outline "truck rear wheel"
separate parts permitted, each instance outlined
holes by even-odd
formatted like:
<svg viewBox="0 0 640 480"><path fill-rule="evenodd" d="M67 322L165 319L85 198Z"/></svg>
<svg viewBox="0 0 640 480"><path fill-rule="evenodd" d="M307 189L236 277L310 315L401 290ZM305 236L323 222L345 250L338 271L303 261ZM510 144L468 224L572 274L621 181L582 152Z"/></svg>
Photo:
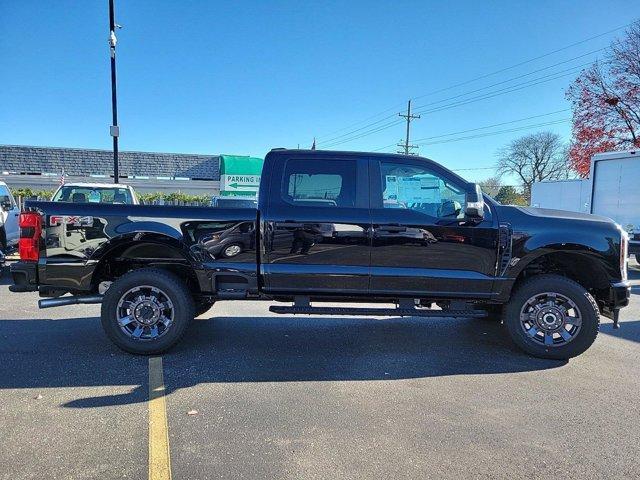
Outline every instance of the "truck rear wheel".
<svg viewBox="0 0 640 480"><path fill-rule="evenodd" d="M513 294L504 311L504 322L512 339L521 349L536 357L555 359L567 359L580 355L592 345L599 331L599 309L591 294L579 284L563 276L550 274L543 274L531 278L523 282Z"/></svg>
<svg viewBox="0 0 640 480"><path fill-rule="evenodd" d="M194 317L194 305L192 297L185 284L175 275L160 269L147 268L130 272L114 281L104 295L101 311L101 322L106 334L119 348L130 353L147 355L164 352L176 344L182 337L189 323Z"/></svg>

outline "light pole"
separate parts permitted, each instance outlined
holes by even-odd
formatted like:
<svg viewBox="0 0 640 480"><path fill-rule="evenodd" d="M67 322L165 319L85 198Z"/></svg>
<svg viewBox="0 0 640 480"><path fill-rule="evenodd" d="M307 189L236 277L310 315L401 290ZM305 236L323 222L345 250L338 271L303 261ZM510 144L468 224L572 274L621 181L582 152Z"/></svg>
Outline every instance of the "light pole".
<svg viewBox="0 0 640 480"><path fill-rule="evenodd" d="M115 28L120 26L115 23L114 14L114 0L109 0L109 39L110 53L111 75L112 122L110 129L110 134L113 138L113 151L114 173L114 183L119 183L118 152L118 145L119 129L117 117L117 103L116 80L116 47L117 39L115 33Z"/></svg>

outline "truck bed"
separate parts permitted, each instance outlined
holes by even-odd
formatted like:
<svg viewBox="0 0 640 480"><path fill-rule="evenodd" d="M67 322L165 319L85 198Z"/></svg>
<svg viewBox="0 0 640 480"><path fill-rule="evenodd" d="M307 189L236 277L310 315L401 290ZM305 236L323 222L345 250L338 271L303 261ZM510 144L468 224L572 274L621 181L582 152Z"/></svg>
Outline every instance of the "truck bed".
<svg viewBox="0 0 640 480"><path fill-rule="evenodd" d="M257 275L256 227L257 211L253 209L223 209L207 207L124 205L28 201L25 208L43 212L46 227L44 241L46 252L38 266L39 283L73 291L89 291L96 288L92 281L93 274L100 269L124 259L147 262L151 260L163 265L168 263L191 265L195 270L201 287L205 287L204 292L214 289L215 272L238 271L243 276L250 276L253 284Z"/></svg>

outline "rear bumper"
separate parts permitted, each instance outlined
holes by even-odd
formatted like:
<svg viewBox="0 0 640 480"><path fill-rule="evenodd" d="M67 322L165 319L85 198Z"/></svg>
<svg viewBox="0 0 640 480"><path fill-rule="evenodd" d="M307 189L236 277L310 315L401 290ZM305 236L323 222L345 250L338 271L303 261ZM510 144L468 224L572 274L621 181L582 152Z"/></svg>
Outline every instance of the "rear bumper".
<svg viewBox="0 0 640 480"><path fill-rule="evenodd" d="M36 262L20 262L13 263L10 267L10 271L13 279L13 284L9 286L9 290L13 292L29 292L38 290L37 266L38 266Z"/></svg>

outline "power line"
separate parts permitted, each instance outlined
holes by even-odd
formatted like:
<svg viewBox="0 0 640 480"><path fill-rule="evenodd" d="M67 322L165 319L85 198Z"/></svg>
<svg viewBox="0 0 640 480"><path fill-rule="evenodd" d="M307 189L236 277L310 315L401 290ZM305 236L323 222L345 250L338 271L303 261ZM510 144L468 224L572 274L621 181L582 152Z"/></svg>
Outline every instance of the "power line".
<svg viewBox="0 0 640 480"><path fill-rule="evenodd" d="M522 78L554 67L563 64L568 63L581 57L579 56L553 65L530 72L510 78L506 80L489 85L470 91L425 104L418 107L418 109L452 100L485 90L500 85L514 81ZM519 84L502 87L506 89L545 78L562 73L578 69L592 64L592 62L587 62L579 65L575 65L567 69L554 72L542 76ZM601 49L588 53L592 54L605 49Z"/></svg>
<svg viewBox="0 0 640 480"><path fill-rule="evenodd" d="M493 170L496 168L494 167L477 167L473 168L465 168L457 169L453 169L451 170L455 172L462 171L467 171L486 170Z"/></svg>
<svg viewBox="0 0 640 480"><path fill-rule="evenodd" d="M545 122L507 129L500 130L496 131L444 140L429 142L420 142L415 145L422 146L449 143L497 135L519 131L564 123L572 120L568 118ZM563 112L570 110L568 109L524 118L520 119L472 129L449 133L431 137L426 137L418 140L436 139L480 130L497 126L515 123L526 120ZM473 168L455 170L453 171L490 169L494 167L475 167ZM371 151L375 152L383 150L395 145L396 144L390 144Z"/></svg>
<svg viewBox="0 0 640 480"><path fill-rule="evenodd" d="M513 132L553 125L567 122L571 120L570 118L563 119L547 122L529 125L515 128L480 134L450 139L431 142L427 142L417 143L421 146L427 145L431 145L455 142L496 135Z"/></svg>
<svg viewBox="0 0 640 480"><path fill-rule="evenodd" d="M480 95L466 99L461 100L429 109L423 110L416 110L422 113L432 113L449 109L475 102L518 91L531 87L576 74L582 66L580 66L558 72L540 77L518 84L513 85ZM423 108L433 104L427 104L418 108ZM434 102L434 104L441 102Z"/></svg>
<svg viewBox="0 0 640 480"><path fill-rule="evenodd" d="M371 130L366 131L354 136L328 144L323 145L323 148L329 148L343 143L347 143L360 138L365 137L378 132L397 125L404 123L402 120L395 120L393 121L378 127Z"/></svg>
<svg viewBox="0 0 640 480"><path fill-rule="evenodd" d="M602 37L630 26L631 24L624 25L570 44L560 48L532 58L468 80L452 85L421 95L413 97L413 100L425 97L460 87L518 67L552 55L557 53ZM397 106L394 106L347 126L320 136L319 138L324 138L349 129L354 126L361 125L369 120L394 110ZM586 56L605 49L603 48L573 58L529 73L532 74ZM368 124L355 131L361 131L375 124L381 123L382 121L392 117L393 115L388 116L375 122L372 124ZM350 131L340 136L341 137L348 136L355 132ZM328 143L336 139L331 138L319 143Z"/></svg>
<svg viewBox="0 0 640 480"><path fill-rule="evenodd" d="M364 130L382 122L391 118L395 118L396 114L394 113L376 121L372 123L366 125L362 127L338 136L330 138L319 143L323 144L327 143L331 143L341 138L353 135L355 133Z"/></svg>
<svg viewBox="0 0 640 480"><path fill-rule="evenodd" d="M595 39L602 37L619 30L629 27L632 24L630 23L611 30L571 44L566 46L541 55L492 72L479 76L475 78L433 91L423 95L415 97L413 97L414 100L435 94L472 83L479 80L504 72L549 56Z"/></svg>
<svg viewBox="0 0 640 480"><path fill-rule="evenodd" d="M467 133L471 132L504 125L516 123L523 121L542 117L570 111L572 109L564 109L555 111L537 115L530 116L514 120L484 126L471 129L454 132L416 139L414 140L417 141L430 140L444 137Z"/></svg>
<svg viewBox="0 0 640 480"><path fill-rule="evenodd" d="M455 102L430 109L418 111L421 114L432 113L454 108L487 99L521 90L571 75L575 73L577 67L572 67L571 69L563 70L518 84L503 88L477 96ZM336 140L324 145L323 148L328 148L353 141L362 138L403 123L400 121L392 121L378 127L364 131L359 134Z"/></svg>
<svg viewBox="0 0 640 480"><path fill-rule="evenodd" d="M404 104L396 104L395 106L384 110L376 114L374 114L354 123L336 130L329 132L316 138L323 138L327 137L332 136L336 133L344 131L349 129L355 126L359 125L386 113L396 110L400 106ZM384 119L394 117L395 113L392 114L388 115ZM328 142L330 139L324 141ZM379 122L373 122L378 123Z"/></svg>
<svg viewBox="0 0 640 480"><path fill-rule="evenodd" d="M424 110L425 107L434 105L470 94L497 85L497 84L492 85L470 92L443 99L420 106L423 110L416 110L421 114L437 112L514 92L561 78L574 74L581 68L590 63L585 63L580 65L541 76L521 83L508 86L473 97L459 100L452 103L439 106ZM323 145L323 148L328 148L353 141L403 123L399 121L392 121L374 128L370 128L383 121L396 115L391 115L369 125L326 141ZM522 77L522 75L508 80L512 81ZM360 131L361 133L353 135Z"/></svg>
<svg viewBox="0 0 640 480"><path fill-rule="evenodd" d="M378 152L386 149L390 147L394 147L398 145L396 143L392 143L381 147L370 151L374 152Z"/></svg>

